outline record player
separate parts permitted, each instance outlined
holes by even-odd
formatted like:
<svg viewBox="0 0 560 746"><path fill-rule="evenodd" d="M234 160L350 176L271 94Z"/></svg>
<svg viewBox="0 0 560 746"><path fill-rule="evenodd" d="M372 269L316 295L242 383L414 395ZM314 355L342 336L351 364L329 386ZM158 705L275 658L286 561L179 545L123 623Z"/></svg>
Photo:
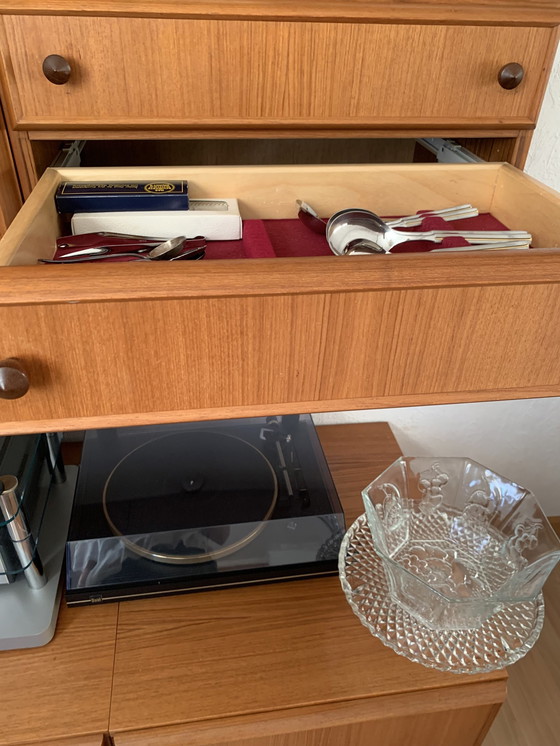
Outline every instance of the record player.
<svg viewBox="0 0 560 746"><path fill-rule="evenodd" d="M94 430L86 434L67 545L66 598L68 605L79 605L300 578L336 574L338 551L345 528L343 512L310 415L291 415L172 425Z"/></svg>

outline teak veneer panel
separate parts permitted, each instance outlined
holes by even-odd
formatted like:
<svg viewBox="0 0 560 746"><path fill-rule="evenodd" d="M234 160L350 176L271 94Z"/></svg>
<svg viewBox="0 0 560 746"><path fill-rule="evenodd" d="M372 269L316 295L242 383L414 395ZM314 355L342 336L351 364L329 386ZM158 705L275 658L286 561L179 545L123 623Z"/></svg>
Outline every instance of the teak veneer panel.
<svg viewBox="0 0 560 746"><path fill-rule="evenodd" d="M182 726L116 734L113 740L115 746L183 746L187 743L191 746L343 746L371 746L376 743L381 743L385 746L402 746L407 743L417 746L472 746L478 743L492 722L498 709L498 705L480 705L476 707L429 712L424 711L417 715L402 715L380 719L363 719L366 708L370 709L368 716L372 716L370 700L361 704L361 712L356 708L352 714L357 720L342 723L331 717L334 706L316 715L318 727L314 727L301 716L297 718L292 715L292 723L270 724L270 720L243 726L236 722L225 721L221 727L207 728L205 724L188 727ZM283 726L289 728L289 732L276 732ZM300 730L294 733L290 728L298 726Z"/></svg>
<svg viewBox="0 0 560 746"><path fill-rule="evenodd" d="M337 577L123 603L120 607L110 725L116 746L162 746L228 744L235 746L301 746L348 743L366 745L373 736L383 734L383 743L446 744L443 736L457 723L455 744L474 744L505 695L505 671L470 676L446 674L419 666L393 653L362 627L345 600ZM401 454L384 424L318 427L319 434L348 522L362 512L360 490Z"/></svg>
<svg viewBox="0 0 560 746"><path fill-rule="evenodd" d="M108 728L114 653L118 609L117 605L83 609L68 609L62 601L54 639L44 647L0 652L0 664L2 687L2 707L0 711L0 746L40 741L36 746L46 746L50 743L57 746L101 746L102 735Z"/></svg>
<svg viewBox="0 0 560 746"><path fill-rule="evenodd" d="M486 2L479 0L464 0L459 4L444 0L413 0L397 3L386 0L370 0L366 3L356 0L309 0L304 5L298 0L281 0L271 3L266 0L253 0L249 2L238 0L209 0L198 2L186 0L158 0L156 8L151 0L83 0L78 7L74 0L0 0L0 12L28 14L38 14L91 15L157 17L245 18L294 19L385 21L399 21L408 20L437 23L491 22L502 25L505 17L511 23L553 25L560 22L560 11L557 0L493 0Z"/></svg>
<svg viewBox="0 0 560 746"><path fill-rule="evenodd" d="M558 311L560 304L560 250L543 248L522 252L510 252L220 261L166 265L6 266L0 272L0 319L3 331L3 356L20 358L30 373L31 389L24 398L0 403L4 433L240 416L275 411L279 413L553 395L560 392ZM557 246L560 235L560 200L557 194L509 167L491 164L479 166L399 166L194 168L148 169L144 178L189 178L193 197L238 194L244 217L293 217L296 197L305 197L326 215L346 204L368 207L378 203L381 214L406 214L422 207L472 201L513 227L532 230L536 246ZM137 178L139 169L48 170L0 244L0 263L33 263L38 256L50 256L59 228L52 195L61 179Z"/></svg>
<svg viewBox="0 0 560 746"><path fill-rule="evenodd" d="M334 401L373 401L399 405L402 396L437 400L439 393L493 398L493 391L560 391L560 373L555 352L560 348L560 330L556 322L560 301L560 285L481 287L241 298L66 304L27 307L23 315L18 306L0 308L3 348L21 359L31 380L30 391L21 399L0 402L4 431L24 427L34 431L59 418L71 427L87 418L111 418L112 414L130 416L168 412L172 418L181 419L184 412L199 410L211 412L265 405L274 412L280 404L294 411L312 404L315 412Z"/></svg>
<svg viewBox="0 0 560 746"><path fill-rule="evenodd" d="M76 738L57 738L54 740L45 740L14 744L12 746L115 746L107 738L106 734L96 734L98 735L86 736L80 736Z"/></svg>
<svg viewBox="0 0 560 746"><path fill-rule="evenodd" d="M474 122L485 127L514 128L530 127L536 121L544 71L556 34L552 29L529 27L395 25L183 19L102 18L16 15L4 17L4 57L15 127L27 129L184 128L365 128L458 126ZM53 86L42 73L42 59L55 52L69 60L73 70L68 84ZM498 71L511 60L522 64L526 72L522 84L511 92L498 85ZM455 65L443 64L450 59L461 60L460 81Z"/></svg>
<svg viewBox="0 0 560 746"><path fill-rule="evenodd" d="M21 207L23 202L17 173L5 125L3 113L0 107L0 172L1 176L0 193L0 237L5 231Z"/></svg>

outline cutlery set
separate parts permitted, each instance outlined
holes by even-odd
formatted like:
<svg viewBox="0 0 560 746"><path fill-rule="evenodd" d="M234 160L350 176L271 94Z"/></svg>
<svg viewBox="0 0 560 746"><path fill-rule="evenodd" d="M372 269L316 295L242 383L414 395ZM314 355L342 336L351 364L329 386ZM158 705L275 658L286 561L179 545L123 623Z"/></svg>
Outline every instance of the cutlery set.
<svg viewBox="0 0 560 746"><path fill-rule="evenodd" d="M190 238L180 236L170 239L105 232L101 232L62 237L57 240L56 258L48 260L40 258L39 262L47 264L64 264L90 262L94 261L121 258L143 261L176 260L197 260L205 257L206 239L201 236Z"/></svg>
<svg viewBox="0 0 560 746"><path fill-rule="evenodd" d="M321 218L313 208L302 200L296 200L299 220L311 230L325 237L332 252L336 255L355 255L388 254L396 247L401 247L409 242L426 241L438 244L448 238L461 238L469 245L431 249L433 253L448 252L481 251L530 248L532 235L524 231L445 230L409 231L401 229L420 226L425 218L437 217L447 222L478 216L478 209L469 204L438 210L426 211L412 215L385 220L369 210L358 208L351 208L340 210L327 220ZM38 260L45 264L69 264L119 259L141 261L157 261L198 260L204 258L206 250L206 240L202 235L191 238L180 236L170 239L99 231L101 232L61 237L57 241L55 258Z"/></svg>
<svg viewBox="0 0 560 746"><path fill-rule="evenodd" d="M336 213L328 220L322 219L314 209L301 200L296 200L299 209L298 218L308 227L315 232L325 236L332 252L336 255L362 255L391 253L392 249L412 241L425 241L440 243L446 238L461 238L470 245L464 246L435 249L431 252L448 252L517 249L529 249L532 239L532 235L524 231L505 231L433 230L425 232L406 232L399 228L419 226L426 217L438 217L446 221L454 221L478 215L478 210L471 205L467 204L441 210L427 211L418 214L392 219L384 220L369 210L354 208L345 209Z"/></svg>

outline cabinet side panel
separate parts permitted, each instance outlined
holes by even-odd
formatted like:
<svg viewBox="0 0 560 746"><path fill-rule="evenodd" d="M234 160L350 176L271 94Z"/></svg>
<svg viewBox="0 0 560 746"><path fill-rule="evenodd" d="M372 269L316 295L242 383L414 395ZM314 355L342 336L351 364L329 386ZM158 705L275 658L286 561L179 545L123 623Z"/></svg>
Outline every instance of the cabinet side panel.
<svg viewBox="0 0 560 746"><path fill-rule="evenodd" d="M9 141L2 109L0 108L0 237L4 233L14 218L21 207L22 203L22 197L15 165Z"/></svg>

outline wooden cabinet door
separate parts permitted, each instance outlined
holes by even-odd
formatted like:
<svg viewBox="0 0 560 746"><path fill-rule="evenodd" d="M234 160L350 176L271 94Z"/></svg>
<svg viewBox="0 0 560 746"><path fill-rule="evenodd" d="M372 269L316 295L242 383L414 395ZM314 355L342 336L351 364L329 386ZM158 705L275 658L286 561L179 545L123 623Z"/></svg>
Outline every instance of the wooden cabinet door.
<svg viewBox="0 0 560 746"><path fill-rule="evenodd" d="M0 712L0 746L26 745L41 746L101 746L104 733L108 731L114 652L118 613L118 607L114 605L85 609L69 609L62 600L54 638L45 646L20 650L0 651L3 690L2 695L3 706Z"/></svg>

